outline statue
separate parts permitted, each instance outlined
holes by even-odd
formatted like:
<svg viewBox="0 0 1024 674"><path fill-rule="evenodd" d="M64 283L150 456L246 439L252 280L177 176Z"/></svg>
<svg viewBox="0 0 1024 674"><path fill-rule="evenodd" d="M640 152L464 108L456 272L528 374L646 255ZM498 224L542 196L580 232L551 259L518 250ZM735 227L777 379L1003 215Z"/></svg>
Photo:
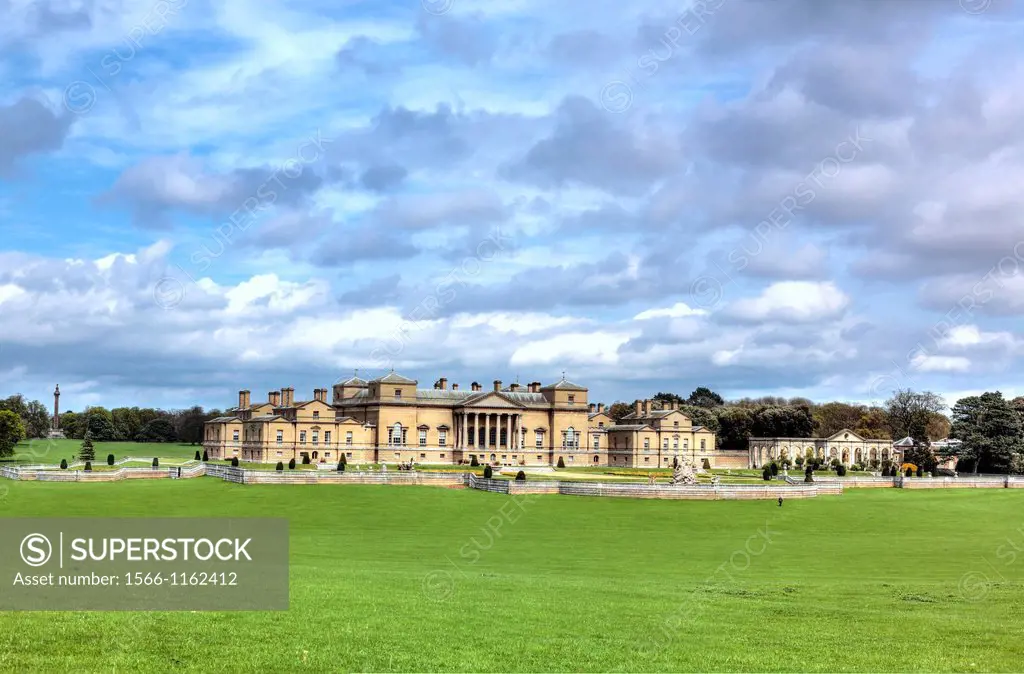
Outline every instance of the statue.
<svg viewBox="0 0 1024 674"><path fill-rule="evenodd" d="M671 485L681 485L688 486L698 484L693 466L685 462L674 462L673 474L671 481Z"/></svg>

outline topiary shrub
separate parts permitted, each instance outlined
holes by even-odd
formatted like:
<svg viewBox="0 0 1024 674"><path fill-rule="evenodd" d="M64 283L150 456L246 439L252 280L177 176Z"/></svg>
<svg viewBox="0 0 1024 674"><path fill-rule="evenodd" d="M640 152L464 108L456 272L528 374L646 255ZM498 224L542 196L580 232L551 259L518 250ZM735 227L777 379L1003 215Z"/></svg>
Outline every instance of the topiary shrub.
<svg viewBox="0 0 1024 674"><path fill-rule="evenodd" d="M913 476L913 472L911 468L907 468L905 473L905 477L909 477L908 478Z"/></svg>
<svg viewBox="0 0 1024 674"><path fill-rule="evenodd" d="M703 461L703 465L702 466L704 470L708 470L709 471L711 470L711 466L710 462L706 457Z"/></svg>
<svg viewBox="0 0 1024 674"><path fill-rule="evenodd" d="M202 461L204 462L208 462L209 460L208 452L205 449L202 454Z"/></svg>
<svg viewBox="0 0 1024 674"><path fill-rule="evenodd" d="M346 456L343 452L340 457L339 464L343 467L347 465L347 460ZM341 469L344 470L344 468Z"/></svg>
<svg viewBox="0 0 1024 674"><path fill-rule="evenodd" d="M339 462L337 466L337 471L339 472L343 472L345 471L346 463L343 455L342 458Z"/></svg>
<svg viewBox="0 0 1024 674"><path fill-rule="evenodd" d="M296 467L296 462L294 458L294 457L290 459L288 466L289 470L294 470Z"/></svg>
<svg viewBox="0 0 1024 674"><path fill-rule="evenodd" d="M238 457L232 457L231 462L231 466L234 467L238 467L239 465L239 461Z"/></svg>
<svg viewBox="0 0 1024 674"><path fill-rule="evenodd" d="M491 479L493 473L492 469L490 465L486 465L483 472L483 477L486 479Z"/></svg>
<svg viewBox="0 0 1024 674"><path fill-rule="evenodd" d="M86 461L85 463L84 470L88 472L92 472L92 468L91 461Z"/></svg>
<svg viewBox="0 0 1024 674"><path fill-rule="evenodd" d="M65 471L68 467L68 464L66 460L67 459L62 459L60 464L60 468Z"/></svg>
<svg viewBox="0 0 1024 674"><path fill-rule="evenodd" d="M201 455L199 451L197 450L195 454L194 459L196 461L200 461L201 459Z"/></svg>
<svg viewBox="0 0 1024 674"><path fill-rule="evenodd" d="M841 464L836 468L836 472L837 476L842 477L846 475L847 473L847 467Z"/></svg>
<svg viewBox="0 0 1024 674"><path fill-rule="evenodd" d="M769 466L765 466L762 473L762 476L765 481L770 481L772 478L772 474L771 470Z"/></svg>
<svg viewBox="0 0 1024 674"><path fill-rule="evenodd" d="M477 455L473 455L471 459L471 461L470 465L473 467L477 467L479 466L479 462L476 456Z"/></svg>
<svg viewBox="0 0 1024 674"><path fill-rule="evenodd" d="M773 477L778 475L779 469L778 465L773 461L769 466L771 473Z"/></svg>
<svg viewBox="0 0 1024 674"><path fill-rule="evenodd" d="M797 467L802 467L804 462L804 458L799 456L795 459L795 463Z"/></svg>
<svg viewBox="0 0 1024 674"><path fill-rule="evenodd" d="M805 476L804 483L814 483L813 476L813 469L811 465L808 465L805 470Z"/></svg>
<svg viewBox="0 0 1024 674"><path fill-rule="evenodd" d="M517 474L515 478L516 481L525 481L526 479L526 475L524 471L520 470Z"/></svg>
<svg viewBox="0 0 1024 674"><path fill-rule="evenodd" d="M923 467L919 466L917 469L916 474L917 477L923 477L923 473L924 473Z"/></svg>
<svg viewBox="0 0 1024 674"><path fill-rule="evenodd" d="M115 458L113 454L108 454L107 461L107 465L112 467L115 463Z"/></svg>
<svg viewBox="0 0 1024 674"><path fill-rule="evenodd" d="M157 457L154 457L152 461L152 466L153 468L157 468L159 466L159 462Z"/></svg>
<svg viewBox="0 0 1024 674"><path fill-rule="evenodd" d="M302 464L305 465L309 465L310 463L310 458L308 453L303 453L302 456Z"/></svg>
<svg viewBox="0 0 1024 674"><path fill-rule="evenodd" d="M276 465L276 471L283 471L284 467L284 466L283 462L279 461Z"/></svg>
<svg viewBox="0 0 1024 674"><path fill-rule="evenodd" d="M565 464L563 458L561 457L560 456L557 462L557 467L560 468L565 468Z"/></svg>

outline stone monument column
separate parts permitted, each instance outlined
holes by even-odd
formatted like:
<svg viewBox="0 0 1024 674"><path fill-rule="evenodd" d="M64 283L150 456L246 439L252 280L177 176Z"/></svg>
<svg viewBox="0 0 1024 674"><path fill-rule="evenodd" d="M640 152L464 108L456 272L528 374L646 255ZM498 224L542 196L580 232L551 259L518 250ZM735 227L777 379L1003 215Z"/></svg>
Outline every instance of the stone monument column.
<svg viewBox="0 0 1024 674"><path fill-rule="evenodd" d="M59 398L60 396L59 385L57 385L54 392L54 408L53 417L51 425L51 429L48 434L48 438L57 439L62 439L66 437L60 429L59 408Z"/></svg>

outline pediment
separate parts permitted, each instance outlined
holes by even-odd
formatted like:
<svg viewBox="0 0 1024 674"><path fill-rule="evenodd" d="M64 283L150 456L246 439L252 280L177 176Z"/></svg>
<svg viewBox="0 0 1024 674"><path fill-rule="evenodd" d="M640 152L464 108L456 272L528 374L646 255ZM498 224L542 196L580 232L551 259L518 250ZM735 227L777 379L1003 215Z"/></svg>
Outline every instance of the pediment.
<svg viewBox="0 0 1024 674"><path fill-rule="evenodd" d="M480 398L464 404L463 407L467 409L478 408L496 408L519 409L524 409L524 406L509 399L497 392L492 392Z"/></svg>
<svg viewBox="0 0 1024 674"><path fill-rule="evenodd" d="M848 429L843 429L826 439L829 441L839 441L860 442L864 442L864 438L863 438L852 431Z"/></svg>

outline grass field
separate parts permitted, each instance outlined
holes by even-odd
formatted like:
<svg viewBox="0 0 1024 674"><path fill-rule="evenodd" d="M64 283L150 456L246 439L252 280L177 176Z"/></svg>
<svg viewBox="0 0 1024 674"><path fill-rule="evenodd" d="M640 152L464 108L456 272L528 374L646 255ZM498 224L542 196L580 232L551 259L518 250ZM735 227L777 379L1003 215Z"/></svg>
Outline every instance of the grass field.
<svg viewBox="0 0 1024 674"><path fill-rule="evenodd" d="M1014 671L1024 663L1024 559L1007 558L1012 545L1024 552L1024 490L851 491L842 496L787 502L682 502L543 496L513 507L505 495L424 487L352 486L239 486L204 477L187 481L63 484L5 482L0 516L203 516L215 508L220 516L289 516L291 531L291 609L286 613L6 613L0 621L0 669L11 671L339 671L520 670L543 671ZM496 535L486 528L487 520L504 522Z"/></svg>
<svg viewBox="0 0 1024 674"><path fill-rule="evenodd" d="M180 443L97 442L95 442L94 446L97 462L104 463L108 454L114 454L116 459L127 457L145 458L150 457L184 459L193 459L197 450L202 453L202 446ZM16 444L14 456L2 461L28 462L42 464L59 464L62 459L66 459L70 463L78 457L82 441L73 439L54 440L46 439L34 439Z"/></svg>

